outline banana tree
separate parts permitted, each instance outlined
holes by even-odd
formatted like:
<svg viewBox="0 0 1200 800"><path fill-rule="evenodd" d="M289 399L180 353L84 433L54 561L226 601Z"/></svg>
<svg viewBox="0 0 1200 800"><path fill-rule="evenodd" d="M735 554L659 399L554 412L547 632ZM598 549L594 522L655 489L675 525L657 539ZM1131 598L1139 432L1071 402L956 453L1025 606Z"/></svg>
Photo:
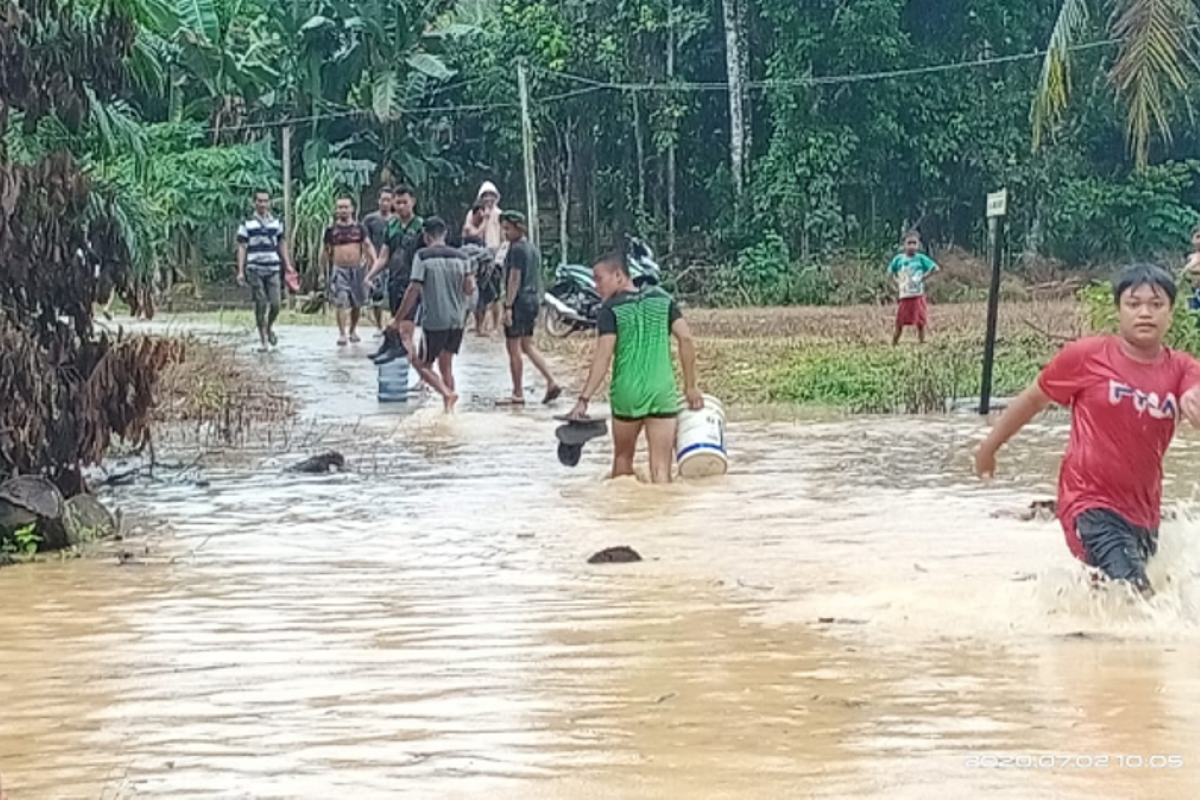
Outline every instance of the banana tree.
<svg viewBox="0 0 1200 800"><path fill-rule="evenodd" d="M443 166L425 144L425 125L404 112L421 104L435 85L454 77L441 55L449 40L472 29L449 19L435 19L432 6L410 0L314 0L289 9L279 8L273 13L282 38L292 40L292 64L281 70L293 93L299 111L313 119L307 138L324 142L323 149L340 149L350 158L373 161L417 184L429 174L441 172ZM320 118L325 109L362 109L376 124L365 126L346 119L344 113L330 114L330 119Z"/></svg>
<svg viewBox="0 0 1200 800"><path fill-rule="evenodd" d="M270 42L252 33L262 13L253 0L176 0L179 26L173 39L176 66L182 70L183 81L178 71L175 86L196 82L204 89L201 96L194 98L190 107L183 110L183 116L208 116L214 143L220 139L224 128L237 125L266 96L271 96L280 73L272 66L273 54Z"/></svg>
<svg viewBox="0 0 1200 800"><path fill-rule="evenodd" d="M1186 90L1196 71L1200 49L1200 11L1195 0L1113 0L1107 27L1118 48L1109 73L1115 92L1127 109L1127 136L1139 168L1147 164L1151 138L1156 134L1169 141L1171 137L1170 116L1174 103ZM1063 0L1050 40L1032 113L1036 146L1053 126L1060 121L1068 103L1071 86L1071 56L1082 35L1094 27L1092 13L1101 9L1095 0Z"/></svg>

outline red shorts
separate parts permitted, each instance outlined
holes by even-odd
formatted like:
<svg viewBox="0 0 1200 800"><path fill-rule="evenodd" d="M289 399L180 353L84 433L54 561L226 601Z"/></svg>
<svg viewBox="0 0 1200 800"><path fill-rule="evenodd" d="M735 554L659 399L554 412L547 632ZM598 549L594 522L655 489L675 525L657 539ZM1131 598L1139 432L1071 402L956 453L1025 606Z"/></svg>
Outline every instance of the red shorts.
<svg viewBox="0 0 1200 800"><path fill-rule="evenodd" d="M926 328L928 320L928 306L926 297L922 296L900 299L898 305L896 319L896 323L898 327L914 326L920 328Z"/></svg>

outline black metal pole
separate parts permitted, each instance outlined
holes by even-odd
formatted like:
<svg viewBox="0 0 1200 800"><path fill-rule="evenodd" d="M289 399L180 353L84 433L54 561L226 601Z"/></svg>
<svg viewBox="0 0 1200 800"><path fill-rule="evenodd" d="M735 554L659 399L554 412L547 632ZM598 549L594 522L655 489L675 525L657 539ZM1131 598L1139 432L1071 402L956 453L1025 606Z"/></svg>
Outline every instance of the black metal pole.
<svg viewBox="0 0 1200 800"><path fill-rule="evenodd" d="M992 274L988 302L986 332L981 387L979 413L986 416L990 411L990 407L998 313L998 307L1001 277L1001 261L1004 220L1003 215L991 218L991 260Z"/></svg>

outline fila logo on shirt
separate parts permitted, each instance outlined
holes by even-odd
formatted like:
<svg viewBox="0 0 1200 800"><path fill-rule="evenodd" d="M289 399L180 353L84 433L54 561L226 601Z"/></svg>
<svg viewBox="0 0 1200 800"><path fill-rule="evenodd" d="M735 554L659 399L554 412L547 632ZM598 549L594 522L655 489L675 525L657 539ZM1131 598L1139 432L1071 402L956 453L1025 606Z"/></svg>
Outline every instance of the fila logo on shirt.
<svg viewBox="0 0 1200 800"><path fill-rule="evenodd" d="M1178 414L1178 403L1174 393L1169 393L1160 400L1159 394L1152 392L1148 394L1141 391L1115 381L1110 381L1110 404L1118 405L1127 398L1131 399L1134 407L1139 414L1148 412L1151 416L1157 419L1176 419Z"/></svg>

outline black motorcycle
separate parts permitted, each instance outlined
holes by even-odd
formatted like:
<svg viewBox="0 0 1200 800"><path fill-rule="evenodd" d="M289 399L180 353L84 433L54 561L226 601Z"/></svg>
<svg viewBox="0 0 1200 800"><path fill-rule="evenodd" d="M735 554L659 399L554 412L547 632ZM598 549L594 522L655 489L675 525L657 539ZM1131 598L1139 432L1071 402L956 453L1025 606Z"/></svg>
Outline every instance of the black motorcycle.
<svg viewBox="0 0 1200 800"><path fill-rule="evenodd" d="M556 269L554 285L545 293L543 303L546 309L545 319L547 332L556 337L564 337L576 332L595 328L601 302L590 267L576 264L563 264ZM626 255L629 271L634 283L639 289L651 285L659 285L661 278L660 269L648 244L636 237L627 237Z"/></svg>

